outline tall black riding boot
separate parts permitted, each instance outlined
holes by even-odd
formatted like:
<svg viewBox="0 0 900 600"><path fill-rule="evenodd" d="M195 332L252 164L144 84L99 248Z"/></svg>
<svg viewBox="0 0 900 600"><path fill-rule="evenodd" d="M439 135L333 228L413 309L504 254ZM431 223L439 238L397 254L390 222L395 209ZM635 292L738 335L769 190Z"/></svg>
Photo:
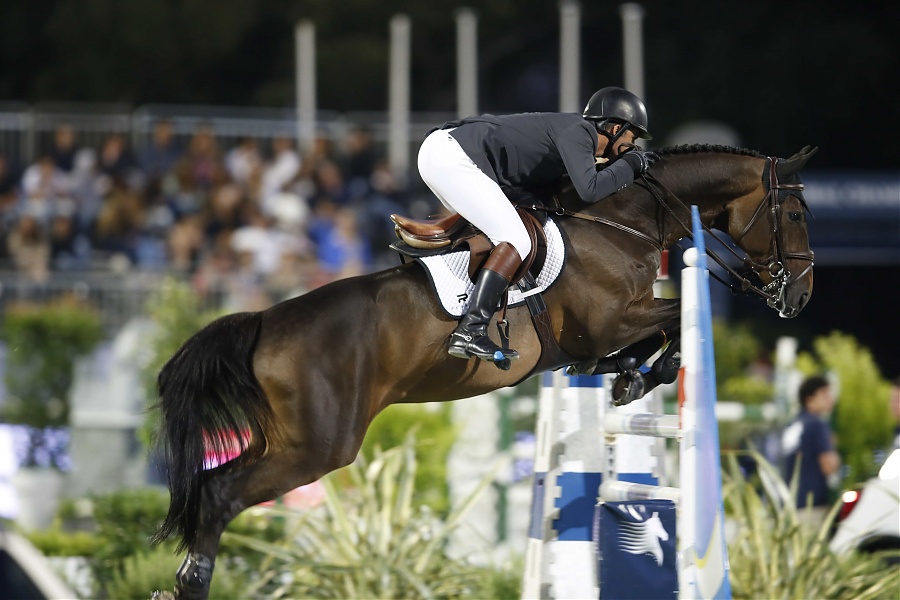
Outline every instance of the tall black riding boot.
<svg viewBox="0 0 900 600"><path fill-rule="evenodd" d="M450 337L449 354L454 357L467 359L471 356L488 361L495 361L498 357L510 359L518 359L518 353L510 349L505 350L493 342L488 336L487 329L491 319L508 287L512 277L521 263L518 253L510 243L500 243L492 252L478 276L468 311Z"/></svg>

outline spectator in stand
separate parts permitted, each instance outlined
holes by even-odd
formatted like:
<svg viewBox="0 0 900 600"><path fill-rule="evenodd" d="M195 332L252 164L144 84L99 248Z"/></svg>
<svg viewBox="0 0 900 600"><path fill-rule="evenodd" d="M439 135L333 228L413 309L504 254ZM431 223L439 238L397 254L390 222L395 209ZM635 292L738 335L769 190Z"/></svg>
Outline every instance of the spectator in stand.
<svg viewBox="0 0 900 600"><path fill-rule="evenodd" d="M344 146L346 152L341 169L353 196L360 197L367 195L370 189L370 181L378 159L375 149L371 130L363 126L357 126L351 129L345 141Z"/></svg>
<svg viewBox="0 0 900 600"><path fill-rule="evenodd" d="M19 192L19 177L6 155L0 153L0 259L8 259L7 239L14 226L18 216Z"/></svg>
<svg viewBox="0 0 900 600"><path fill-rule="evenodd" d="M138 162L143 174L148 181L158 180L173 171L181 157L183 150L176 140L173 122L166 119L160 119L154 123L150 143L138 153Z"/></svg>
<svg viewBox="0 0 900 600"><path fill-rule="evenodd" d="M204 247L203 221L200 213L192 213L181 216L170 229L167 242L171 267L174 270L182 272L194 272L200 263Z"/></svg>
<svg viewBox="0 0 900 600"><path fill-rule="evenodd" d="M272 157L263 168L262 174L260 196L262 210L266 215L271 215L273 210L272 203L274 197L284 191L286 186L293 181L300 171L301 162L300 157L294 147L293 139L283 136L272 139Z"/></svg>
<svg viewBox="0 0 900 600"><path fill-rule="evenodd" d="M126 182L131 182L137 166L137 162L128 147L123 134L116 133L107 137L102 144L99 160L99 168L101 172L111 178Z"/></svg>
<svg viewBox="0 0 900 600"><path fill-rule="evenodd" d="M55 270L84 270L88 268L91 253L90 242L85 235L80 232L76 220L76 206L74 201L59 203L51 220L49 230L50 254L51 267Z"/></svg>
<svg viewBox="0 0 900 600"><path fill-rule="evenodd" d="M225 159L226 168L232 180L244 186L249 186L252 178L263 167L263 163L258 140L253 137L244 137L241 142L227 153Z"/></svg>
<svg viewBox="0 0 900 600"><path fill-rule="evenodd" d="M252 207L248 211L248 217L247 224L235 230L231 239L233 249L238 255L249 254L253 262L246 265L261 278L268 276L278 270L281 258L287 249L294 249L299 243L296 235L284 232L276 227L276 220L272 217L264 214Z"/></svg>
<svg viewBox="0 0 900 600"><path fill-rule="evenodd" d="M185 153L175 168L177 174L181 193L193 196L190 200L193 204L192 210L198 209L213 188L227 179L227 173L214 131L211 125L201 124L196 130Z"/></svg>
<svg viewBox="0 0 900 600"><path fill-rule="evenodd" d="M316 169L321 162L326 161L332 161L336 160L334 148L330 139L324 133L319 133L312 141L309 147L302 156L300 177L311 179Z"/></svg>
<svg viewBox="0 0 900 600"><path fill-rule="evenodd" d="M58 169L67 174L72 171L74 166L75 156L78 150L76 146L75 132L71 126L67 124L62 124L55 129L49 155Z"/></svg>
<svg viewBox="0 0 900 600"><path fill-rule="evenodd" d="M49 277L50 245L43 222L42 218L30 212L25 212L20 218L14 229L9 235L8 244L9 251L16 269L26 275L32 282L41 283L46 281Z"/></svg>
<svg viewBox="0 0 900 600"><path fill-rule="evenodd" d="M388 245L396 240L393 222L389 219L391 214L406 214L408 210L405 197L387 161L379 159L374 166L370 179L370 191L368 195L360 206L362 216L360 226L364 237L369 240L376 252L385 252L389 251Z"/></svg>
<svg viewBox="0 0 900 600"><path fill-rule="evenodd" d="M219 238L228 237L238 228L246 224L247 199L243 189L237 183L227 183L215 189L211 195L209 203L203 216L205 238L208 246L213 247Z"/></svg>
<svg viewBox="0 0 900 600"><path fill-rule="evenodd" d="M4 153L0 152L0 204L5 204L11 196L15 200L19 192L19 184L20 174L11 161Z"/></svg>
<svg viewBox="0 0 900 600"><path fill-rule="evenodd" d="M93 148L82 148L76 156L74 168L69 177L70 190L72 198L76 205L76 213L75 218L78 230L82 232L88 232L103 203L103 199L111 188L111 181L109 177L101 173L97 163L97 154Z"/></svg>
<svg viewBox="0 0 900 600"><path fill-rule="evenodd" d="M25 197L26 210L33 216L41 220L44 225L48 223L56 202L70 197L70 180L63 171L59 169L50 155L45 155L25 170L22 180L22 186Z"/></svg>
<svg viewBox="0 0 900 600"><path fill-rule="evenodd" d="M128 187L126 183L119 179L111 179L112 186L105 198L93 225L92 237L94 247L109 254L111 258L121 261L123 255L131 265L137 264L139 235L143 222L143 206L139 195Z"/></svg>
<svg viewBox="0 0 900 600"><path fill-rule="evenodd" d="M371 255L369 245L362 237L357 226L356 214L353 209L345 207L338 207L334 212L334 217L330 227L326 225L320 233L317 250L317 255L321 268L329 275L331 280L335 280L364 274L371 265Z"/></svg>
<svg viewBox="0 0 900 600"><path fill-rule="evenodd" d="M339 205L344 206L348 205L351 199L348 193L343 176L336 162L329 160L324 160L319 163L314 173L313 182L315 185L315 190L313 198L313 204L318 203L322 199L326 199Z"/></svg>

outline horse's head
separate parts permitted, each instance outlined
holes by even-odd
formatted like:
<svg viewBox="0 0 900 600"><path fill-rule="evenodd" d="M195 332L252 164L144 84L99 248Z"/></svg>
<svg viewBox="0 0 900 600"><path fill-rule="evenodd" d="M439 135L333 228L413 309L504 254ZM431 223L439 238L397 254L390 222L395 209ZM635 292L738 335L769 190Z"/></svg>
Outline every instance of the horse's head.
<svg viewBox="0 0 900 600"><path fill-rule="evenodd" d="M808 208L802 193L803 186L798 173L817 149L807 146L789 159L766 159L760 185L751 193L730 204L727 211L727 233L749 255L748 266L759 275L769 305L776 309L783 318L796 317L809 300L813 286L813 253L810 249L807 225Z"/></svg>

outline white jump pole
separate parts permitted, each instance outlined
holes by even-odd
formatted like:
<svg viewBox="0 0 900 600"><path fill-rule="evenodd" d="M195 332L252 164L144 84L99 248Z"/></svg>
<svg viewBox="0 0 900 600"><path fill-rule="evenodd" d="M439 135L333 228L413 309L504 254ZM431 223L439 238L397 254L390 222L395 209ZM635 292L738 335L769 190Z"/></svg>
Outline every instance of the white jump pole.
<svg viewBox="0 0 900 600"><path fill-rule="evenodd" d="M709 274L703 234L698 210L696 206L691 209L695 246L684 253L685 268L682 275L682 347L683 382L680 395L682 425L681 456L681 487L684 493L679 516L679 552L681 556L681 571L679 575L680 598L730 598L729 565L725 538L718 425L715 415L716 387L709 287Z"/></svg>
<svg viewBox="0 0 900 600"><path fill-rule="evenodd" d="M678 502L679 598L730 598L727 550L725 543L717 421L715 415L715 384L707 265L698 212L693 208L696 248L686 253L687 267L682 275L682 362L679 417L649 412L646 397L625 407L612 408L603 389L602 377L567 377L558 372L543 374L539 402L533 502L522 594L522 598L598 598L604 584L598 578L595 534L603 537L604 531L592 531L586 538L582 531L597 500L597 483L603 501L662 499ZM663 457L655 441L666 437L680 440L681 487L659 486Z"/></svg>

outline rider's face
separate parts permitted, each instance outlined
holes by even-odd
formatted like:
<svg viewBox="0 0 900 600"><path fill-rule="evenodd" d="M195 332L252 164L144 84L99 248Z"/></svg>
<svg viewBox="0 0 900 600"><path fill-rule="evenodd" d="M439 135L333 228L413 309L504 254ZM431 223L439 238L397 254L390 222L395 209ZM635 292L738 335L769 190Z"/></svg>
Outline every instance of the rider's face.
<svg viewBox="0 0 900 600"><path fill-rule="evenodd" d="M625 150L622 146L636 145L637 137L635 131L627 130L623 135L616 140L611 156L617 156ZM598 145L597 156L602 156L608 146L609 142L607 137L598 133ZM622 126L616 123L609 132L614 136L621 130Z"/></svg>
<svg viewBox="0 0 900 600"><path fill-rule="evenodd" d="M623 147L636 145L637 137L634 131L628 130L618 139L614 147L614 155L617 156L626 150Z"/></svg>

